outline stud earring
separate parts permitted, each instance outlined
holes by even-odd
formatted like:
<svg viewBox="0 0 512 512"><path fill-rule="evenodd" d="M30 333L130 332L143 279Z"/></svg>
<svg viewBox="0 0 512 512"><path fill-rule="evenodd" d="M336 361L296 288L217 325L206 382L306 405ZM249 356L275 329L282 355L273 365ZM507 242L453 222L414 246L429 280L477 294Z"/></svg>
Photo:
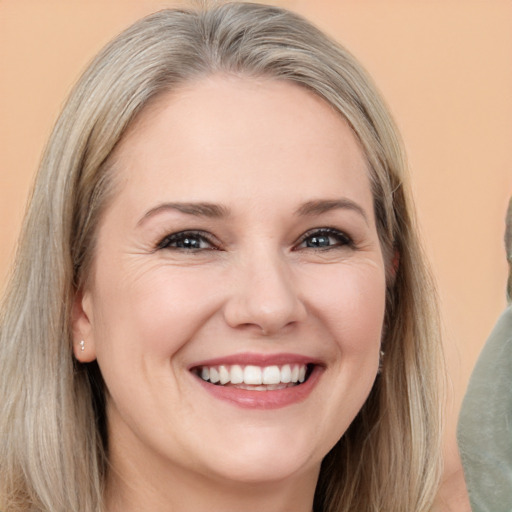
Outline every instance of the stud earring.
<svg viewBox="0 0 512 512"><path fill-rule="evenodd" d="M85 341L83 340L81 340L79 344L80 346L81 351L84 351L85 349Z"/></svg>

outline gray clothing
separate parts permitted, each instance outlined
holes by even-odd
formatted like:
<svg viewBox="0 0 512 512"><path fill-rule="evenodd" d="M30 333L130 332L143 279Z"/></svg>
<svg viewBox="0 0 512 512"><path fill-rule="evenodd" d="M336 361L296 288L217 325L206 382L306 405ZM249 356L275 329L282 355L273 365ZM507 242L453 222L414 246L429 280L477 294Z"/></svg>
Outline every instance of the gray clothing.
<svg viewBox="0 0 512 512"><path fill-rule="evenodd" d="M459 418L457 436L467 485L473 512L512 512L512 305L502 314L485 345L471 376Z"/></svg>

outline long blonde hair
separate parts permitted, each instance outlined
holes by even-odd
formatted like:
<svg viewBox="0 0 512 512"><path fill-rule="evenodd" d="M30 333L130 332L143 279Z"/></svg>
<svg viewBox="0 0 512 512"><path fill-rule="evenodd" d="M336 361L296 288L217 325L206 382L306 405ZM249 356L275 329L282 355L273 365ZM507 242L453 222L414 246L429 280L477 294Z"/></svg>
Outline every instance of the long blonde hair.
<svg viewBox="0 0 512 512"><path fill-rule="evenodd" d="M118 36L96 57L73 90L54 129L41 164L22 231L14 270L1 308L0 359L0 505L1 511L94 512L102 511L102 494L108 459L103 384L96 365L82 366L72 359L70 309L75 292L86 277L94 252L96 226L114 188L109 171L109 157L136 115L157 95L214 73L228 73L250 77L268 77L297 83L323 98L347 119L359 140L368 159L378 232L388 266L387 302L383 342L384 366L366 403L343 437L324 459L315 497L315 510L326 512L357 511L419 512L429 510L439 477L441 405L438 383L442 362L434 288L419 244L399 137L389 114L371 81L355 59L344 49L299 16L276 7L244 3L235 3L194 10L164 10L142 19Z"/></svg>

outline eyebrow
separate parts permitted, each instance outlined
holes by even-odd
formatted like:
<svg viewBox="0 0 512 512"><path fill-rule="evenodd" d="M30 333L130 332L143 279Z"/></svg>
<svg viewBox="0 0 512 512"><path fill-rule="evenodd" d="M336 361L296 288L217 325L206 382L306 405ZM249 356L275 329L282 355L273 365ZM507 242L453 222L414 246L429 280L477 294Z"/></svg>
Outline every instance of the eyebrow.
<svg viewBox="0 0 512 512"><path fill-rule="evenodd" d="M225 206L213 203L203 202L170 202L168 203L163 203L147 211L137 223L139 225L160 212L172 210L196 217L217 218L224 218L230 216L230 210ZM364 209L355 202L347 198L333 200L315 200L309 201L303 204L297 209L295 213L300 216L310 216L319 215L337 209L346 209L354 211L363 217L368 224L368 217Z"/></svg>
<svg viewBox="0 0 512 512"><path fill-rule="evenodd" d="M139 225L149 218L163 211L177 211L185 214L199 217L216 218L223 218L229 216L230 213L228 208L218 204L203 202L196 203L190 202L172 202L168 203L163 203L147 211L138 222L137 225Z"/></svg>
<svg viewBox="0 0 512 512"><path fill-rule="evenodd" d="M347 198L340 198L342 199L328 200L315 200L307 202L302 205L297 209L296 213L301 216L312 216L321 214L338 209L347 209L355 212L362 216L368 225L368 216L363 208L355 202Z"/></svg>

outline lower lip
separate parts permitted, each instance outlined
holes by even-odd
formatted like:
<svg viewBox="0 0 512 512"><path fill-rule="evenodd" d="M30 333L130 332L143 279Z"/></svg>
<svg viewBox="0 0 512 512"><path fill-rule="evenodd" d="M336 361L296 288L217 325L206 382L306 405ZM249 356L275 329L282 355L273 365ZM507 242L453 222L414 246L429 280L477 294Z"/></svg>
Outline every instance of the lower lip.
<svg viewBox="0 0 512 512"><path fill-rule="evenodd" d="M320 366L315 366L309 378L302 384L283 389L264 391L254 391L241 389L231 386L225 386L212 384L197 377L197 381L201 384L204 389L216 398L227 402L239 407L250 409L275 409L289 406L304 401L309 395L318 382L323 370Z"/></svg>

